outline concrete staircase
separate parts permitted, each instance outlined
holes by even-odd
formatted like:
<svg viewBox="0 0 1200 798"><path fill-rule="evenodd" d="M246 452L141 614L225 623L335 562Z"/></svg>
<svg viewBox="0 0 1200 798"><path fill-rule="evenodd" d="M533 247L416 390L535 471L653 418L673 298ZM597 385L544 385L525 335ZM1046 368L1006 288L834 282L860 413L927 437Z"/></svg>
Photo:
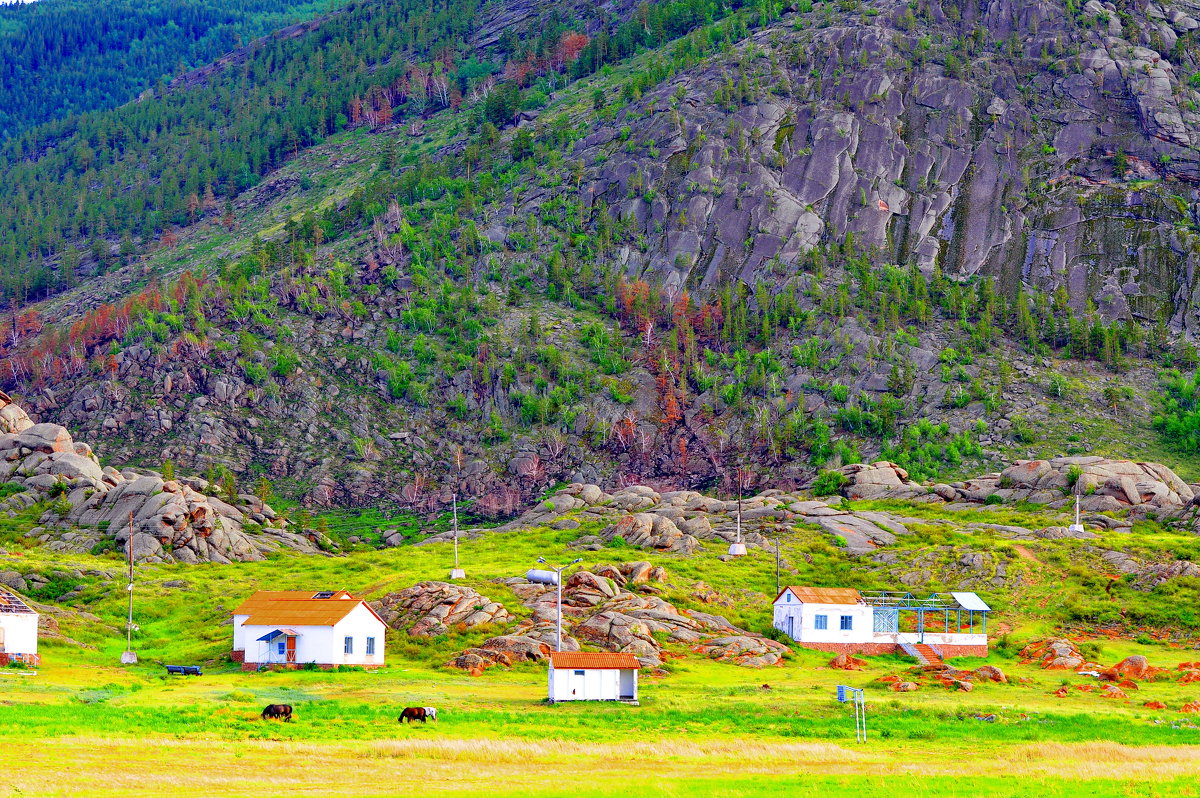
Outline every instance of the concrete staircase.
<svg viewBox="0 0 1200 798"><path fill-rule="evenodd" d="M924 666L942 666L945 664L937 652L929 645L922 643L917 643L912 646L919 663Z"/></svg>

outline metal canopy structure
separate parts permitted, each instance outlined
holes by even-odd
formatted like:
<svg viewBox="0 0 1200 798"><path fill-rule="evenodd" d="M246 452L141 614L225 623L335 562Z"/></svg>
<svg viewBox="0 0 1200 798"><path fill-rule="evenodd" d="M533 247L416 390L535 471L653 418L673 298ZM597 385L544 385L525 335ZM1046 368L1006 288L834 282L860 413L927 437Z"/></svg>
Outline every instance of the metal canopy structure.
<svg viewBox="0 0 1200 798"><path fill-rule="evenodd" d="M281 636L294 637L298 636L296 631L291 629L276 629L268 633L257 639L258 642L270 642Z"/></svg>
<svg viewBox="0 0 1200 798"><path fill-rule="evenodd" d="M874 628L875 632L900 633L899 619L901 611L916 612L916 632L923 643L926 631L938 632L937 628L926 630L927 615L942 616L938 625L944 633L975 633L977 618L982 622L981 633L987 634L987 616L992 610L977 594L970 592L933 593L922 597L906 591L863 591L860 596L863 603L874 608Z"/></svg>
<svg viewBox="0 0 1200 798"><path fill-rule="evenodd" d="M968 592L934 593L924 597L919 597L910 592L896 591L861 591L863 603L875 607L916 610L968 610L980 612L991 612L990 608L976 593Z"/></svg>

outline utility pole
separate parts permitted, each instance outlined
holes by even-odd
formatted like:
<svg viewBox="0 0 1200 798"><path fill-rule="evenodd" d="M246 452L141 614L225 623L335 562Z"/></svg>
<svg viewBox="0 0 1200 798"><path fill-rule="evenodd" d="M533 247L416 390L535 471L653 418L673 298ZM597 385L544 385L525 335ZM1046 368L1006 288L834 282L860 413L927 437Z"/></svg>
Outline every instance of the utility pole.
<svg viewBox="0 0 1200 798"><path fill-rule="evenodd" d="M781 590L780 576L781 554L780 548L781 544L780 539L779 529L776 527L775 542L775 574L776 586L775 595L778 596Z"/></svg>
<svg viewBox="0 0 1200 798"><path fill-rule="evenodd" d="M129 513L129 527L127 543L128 559L128 586L127 648L121 657L122 664L137 664L137 656L132 650L132 632L135 628L133 621L134 560L133 550L134 546L133 512Z"/></svg>
<svg viewBox="0 0 1200 798"><path fill-rule="evenodd" d="M450 574L450 579L461 579L465 578L465 570L461 568L459 564L457 507L456 494L452 494L453 516L453 532L454 554L454 567Z"/></svg>

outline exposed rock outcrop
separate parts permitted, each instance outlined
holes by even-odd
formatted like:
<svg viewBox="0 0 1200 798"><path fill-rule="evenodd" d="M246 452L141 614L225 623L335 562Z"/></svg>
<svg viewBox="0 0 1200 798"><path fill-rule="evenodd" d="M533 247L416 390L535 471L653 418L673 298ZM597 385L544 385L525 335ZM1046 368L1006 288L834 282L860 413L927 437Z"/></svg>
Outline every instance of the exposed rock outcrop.
<svg viewBox="0 0 1200 798"><path fill-rule="evenodd" d="M652 584L666 579L666 572L643 562L598 566L571 574L563 583L563 650L576 650L585 645L603 650L635 654L643 666L654 667L663 663L664 644L677 643L702 656L749 667L763 667L778 664L787 650L782 644L736 627L725 618L700 611L680 609L658 596L632 592L623 586L653 589ZM553 649L557 601L555 588L512 578L505 581L533 612L532 618L519 624L512 633L492 639L479 646L490 654L473 648L451 662L452 666L475 672L493 665L507 665L518 659L543 659Z"/></svg>
<svg viewBox="0 0 1200 798"><path fill-rule="evenodd" d="M89 445L74 441L66 428L52 423L33 424L23 410L0 392L0 435L0 482L23 486L25 491L9 497L0 506L11 513L50 498L59 498L41 518L41 538L52 550L87 551L108 540L126 551L132 545L135 560L193 562L222 562L255 560L282 546L308 552L320 551L314 541L271 524L278 519L271 507L250 496L239 496L237 506L202 492L209 487L203 479L165 480L152 472L103 468Z"/></svg>
<svg viewBox="0 0 1200 798"><path fill-rule="evenodd" d="M444 634L452 627L472 628L488 625L509 623L513 618L503 605L466 586L436 581L427 581L385 596L371 604L389 626L396 629L406 629L409 636L428 637Z"/></svg>
<svg viewBox="0 0 1200 798"><path fill-rule="evenodd" d="M909 480L907 471L894 463L882 461L867 465L854 463L839 470L849 479L842 493L852 499L912 499L979 504L989 501L1028 502L1062 508L1073 501L1072 493L1080 493L1080 508L1086 512L1107 512L1130 510L1140 513L1180 511L1194 499L1194 490L1169 468L1157 463L1116 460L1095 456L1078 456L1038 460L1018 461L1002 471L983 475L967 481L949 484L922 485Z"/></svg>

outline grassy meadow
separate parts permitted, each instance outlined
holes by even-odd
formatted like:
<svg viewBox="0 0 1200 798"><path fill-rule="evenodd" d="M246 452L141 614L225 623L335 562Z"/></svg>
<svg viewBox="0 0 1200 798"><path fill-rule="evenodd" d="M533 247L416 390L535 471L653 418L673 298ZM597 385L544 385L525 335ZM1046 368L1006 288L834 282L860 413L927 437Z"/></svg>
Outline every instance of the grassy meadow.
<svg viewBox="0 0 1200 798"><path fill-rule="evenodd" d="M0 556L0 570L79 573L71 592L52 602L62 637L42 638L43 666L33 675L0 668L0 796L148 795L165 796L465 794L599 796L629 790L648 795L748 795L815 790L823 794L948 796L1195 795L1200 756L1200 727L1180 706L1200 698L1200 685L1148 680L1121 701L1073 688L1065 699L1052 695L1062 684L1094 685L1093 679L1019 663L1022 642L1068 622L1062 608L1083 601L1089 588L1073 577L1076 541L1035 541L1010 561L1025 574L1021 587L984 597L1006 609L994 622L1004 630L988 660L1009 675L1009 684L979 683L971 693L952 692L927 679L917 693L893 693L883 676L913 678L911 661L899 656L873 657L865 671L843 672L826 667L831 655L796 649L782 667L754 670L706 660L681 648L671 649L666 674L643 676L640 705L545 705L545 667L527 664L470 677L442 663L500 630L457 631L429 641L389 632L386 668L379 671L244 673L228 661L230 610L257 588L344 588L371 599L423 580L444 578L453 558L448 544L353 550L344 556L279 555L260 563L140 566L136 599L138 666L122 667L124 604L122 564L115 556L63 555L32 546ZM668 568L667 599L721 614L754 631L767 629L775 583L775 559L759 549L740 561L720 562L721 548L710 544L700 556L685 558L617 546L583 554L584 565L645 559ZM526 611L498 578L523 574L541 554L561 562L580 555L566 544L587 530L538 529L486 534L461 544L469 584L519 615ZM873 585L871 572L852 565L816 530L797 529L785 538L783 582ZM1163 669L1200 656L1187 641L1128 636L1088 641L1088 652L1106 664L1138 652ZM867 689L869 741L855 743L850 709L832 698L839 682ZM948 546L945 530L920 525L895 550L914 555ZM439 723L401 727L395 718L406 705L438 706ZM263 706L277 701L295 706L295 723L265 723L257 717ZM1184 545L1162 529L1139 529L1133 536L1148 546ZM203 677L166 677L163 664L203 664ZM1014 523L1022 514L996 509L994 522ZM952 662L963 669L984 663L974 659ZM1148 709L1146 701L1162 701L1167 710Z"/></svg>

